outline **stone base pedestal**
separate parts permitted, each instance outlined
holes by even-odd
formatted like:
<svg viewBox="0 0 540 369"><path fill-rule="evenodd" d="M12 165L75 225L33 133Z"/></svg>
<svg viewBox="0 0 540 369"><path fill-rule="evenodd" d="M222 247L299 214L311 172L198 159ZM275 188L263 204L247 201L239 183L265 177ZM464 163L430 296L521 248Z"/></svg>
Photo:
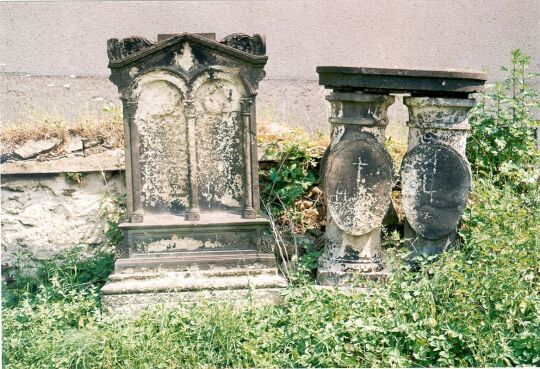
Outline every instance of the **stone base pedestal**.
<svg viewBox="0 0 540 369"><path fill-rule="evenodd" d="M364 265L358 263L360 268L356 269L341 270L339 269L319 269L317 275L317 283L321 286L329 286L350 287L355 285L355 281L362 279L367 279L379 281L380 280L384 280L388 274L383 270L376 272L372 271L374 267L377 267L381 264L367 263ZM366 266L366 270L362 268Z"/></svg>
<svg viewBox="0 0 540 369"><path fill-rule="evenodd" d="M117 256L124 258L148 257L157 253L169 253L173 255L186 252L201 252L227 250L251 250L271 254L273 250L261 250L261 238L264 230L269 228L270 224L267 218L244 219L240 214L214 212L201 215L200 220L196 221L186 220L183 216L161 215L154 216L146 215L143 223L122 223L118 226L125 233L125 243L117 248Z"/></svg>
<svg viewBox="0 0 540 369"><path fill-rule="evenodd" d="M341 232L331 218L326 230L326 242L324 251L318 261L319 266L317 276L317 282L319 285L330 286L349 285L356 275L366 276L370 278L374 276L377 277L383 268L383 263L380 249L381 245L380 226L364 235L356 236Z"/></svg>
<svg viewBox="0 0 540 369"><path fill-rule="evenodd" d="M457 231L453 231L449 234L438 239L426 239L416 233L405 220L404 234L404 238L408 240L407 243L411 251L408 257L409 261L418 256L429 256L438 255L452 248L457 246L458 240Z"/></svg>
<svg viewBox="0 0 540 369"><path fill-rule="evenodd" d="M105 311L114 314L129 314L139 312L143 309L159 305L172 308L181 304L193 304L211 301L225 301L241 305L249 303L260 305L279 302L283 288L287 285L286 281L275 268L256 269L252 268L238 268L196 272L178 272L164 271L144 273L116 273L110 277L110 282L102 288L102 303Z"/></svg>
<svg viewBox="0 0 540 369"><path fill-rule="evenodd" d="M125 234L125 244L119 247L118 258L115 264L115 271L109 278L109 282L102 289L102 302L105 310L112 313L125 313L136 312L148 307L159 305L171 307L183 303L194 303L204 300L225 300L243 304L252 300L255 305L278 301L279 291L288 284L286 279L278 273L275 256L272 250L262 250L261 236L264 229L268 227L268 220L263 218L244 219L239 215L204 214L199 221L188 221L181 217L145 217L144 223L125 223L120 225Z"/></svg>

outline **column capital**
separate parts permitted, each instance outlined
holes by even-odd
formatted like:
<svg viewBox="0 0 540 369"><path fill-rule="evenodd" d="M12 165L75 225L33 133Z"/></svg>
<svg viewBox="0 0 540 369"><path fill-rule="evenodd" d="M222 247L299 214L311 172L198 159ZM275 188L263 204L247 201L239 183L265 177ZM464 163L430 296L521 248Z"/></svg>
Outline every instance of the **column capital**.
<svg viewBox="0 0 540 369"><path fill-rule="evenodd" d="M470 130L467 116L469 111L475 104L475 100L467 98L453 98L431 97L406 97L402 100L409 111L409 120L406 125L415 128L453 130Z"/></svg>
<svg viewBox="0 0 540 369"><path fill-rule="evenodd" d="M387 113L387 108L394 102L395 97L390 95L376 94L370 94L358 92L334 92L327 97L331 107L331 115L328 121L332 124L343 124L367 126L385 126L388 124Z"/></svg>
<svg viewBox="0 0 540 369"><path fill-rule="evenodd" d="M243 115L244 114L250 114L250 110L253 103L253 98L249 97L245 97L240 100L240 102Z"/></svg>
<svg viewBox="0 0 540 369"><path fill-rule="evenodd" d="M190 117L194 116L195 112L195 107L194 100L188 99L187 99L183 101L183 105L187 116Z"/></svg>

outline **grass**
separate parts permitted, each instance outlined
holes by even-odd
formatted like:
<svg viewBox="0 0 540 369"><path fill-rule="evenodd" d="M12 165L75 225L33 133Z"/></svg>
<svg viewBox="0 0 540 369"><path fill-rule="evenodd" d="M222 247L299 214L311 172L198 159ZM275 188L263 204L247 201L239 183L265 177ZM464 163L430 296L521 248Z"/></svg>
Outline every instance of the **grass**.
<svg viewBox="0 0 540 369"><path fill-rule="evenodd" d="M200 368L229 367L289 367L506 366L540 365L540 220L536 215L540 210L540 192L517 193L510 188L497 188L487 180L478 180L460 231L463 238L462 249L446 253L433 263L423 263L419 272L411 272L401 260L399 249L387 250L395 255L391 260L395 271L387 282L370 293L345 294L332 290L317 290L310 286L287 288L284 303L277 306L237 308L231 305L202 303L196 307L183 306L170 310L157 308L133 318L103 316L100 311L98 286L103 282L103 272L93 274L92 270L103 270L105 254L94 258L94 268L80 268L83 259L65 263L63 268L49 267L45 283L36 283L37 288L8 305L4 299L3 320L3 361L6 368ZM87 271L83 280L78 280L76 269Z"/></svg>
<svg viewBox="0 0 540 369"><path fill-rule="evenodd" d="M51 138L56 138L66 143L71 135L89 139L102 138L110 147L123 148L123 128L121 108L113 105L109 105L104 107L102 111L81 113L78 118L72 121L67 120L57 114L35 110L31 111L21 120L4 124L0 130L1 154L7 154L11 152L19 145L31 140L37 140ZM60 145L51 153L59 155L62 151L62 145Z"/></svg>

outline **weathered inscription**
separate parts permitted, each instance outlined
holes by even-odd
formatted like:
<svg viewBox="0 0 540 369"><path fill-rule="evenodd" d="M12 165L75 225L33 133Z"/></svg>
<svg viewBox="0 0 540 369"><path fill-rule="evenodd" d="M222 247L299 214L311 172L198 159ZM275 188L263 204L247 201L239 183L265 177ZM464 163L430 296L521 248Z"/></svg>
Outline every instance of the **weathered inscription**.
<svg viewBox="0 0 540 369"><path fill-rule="evenodd" d="M140 147L141 188L143 206L148 213L159 213L163 212L180 213L184 211L189 204L188 169L187 161L186 124L182 103L183 97L179 89L169 82L160 80L146 84L139 95L137 113L135 119L139 133Z"/></svg>
<svg viewBox="0 0 540 369"><path fill-rule="evenodd" d="M372 141L345 139L336 145L329 153L325 165L325 189L327 194L328 206L332 218L339 228L349 234L358 236L367 233L380 225L386 213L391 200L392 180L392 160L381 144Z"/></svg>
<svg viewBox="0 0 540 369"><path fill-rule="evenodd" d="M407 220L413 229L425 239L438 239L451 233L457 225L465 208L471 184L471 173L467 162L454 148L441 144L421 144L409 151L403 160L401 173L403 186L402 190L403 198L403 206Z"/></svg>

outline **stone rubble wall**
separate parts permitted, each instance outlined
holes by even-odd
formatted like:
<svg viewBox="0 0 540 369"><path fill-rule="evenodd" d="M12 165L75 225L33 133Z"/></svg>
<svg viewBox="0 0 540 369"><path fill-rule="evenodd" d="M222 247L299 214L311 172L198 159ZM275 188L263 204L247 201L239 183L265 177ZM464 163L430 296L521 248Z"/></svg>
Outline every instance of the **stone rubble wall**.
<svg viewBox="0 0 540 369"><path fill-rule="evenodd" d="M122 172L95 172L85 173L80 184L68 184L64 173L30 174L2 174L1 199L2 206L1 221L2 265L11 264L19 255L38 260L49 259L60 252L79 244L96 244L105 240L104 232L107 228L106 222L100 218L100 204L105 194L125 194L125 184Z"/></svg>

